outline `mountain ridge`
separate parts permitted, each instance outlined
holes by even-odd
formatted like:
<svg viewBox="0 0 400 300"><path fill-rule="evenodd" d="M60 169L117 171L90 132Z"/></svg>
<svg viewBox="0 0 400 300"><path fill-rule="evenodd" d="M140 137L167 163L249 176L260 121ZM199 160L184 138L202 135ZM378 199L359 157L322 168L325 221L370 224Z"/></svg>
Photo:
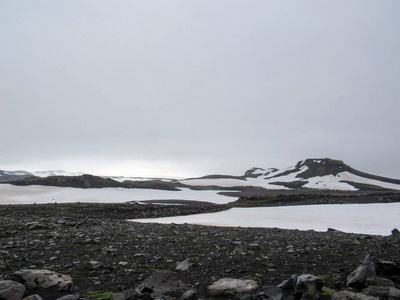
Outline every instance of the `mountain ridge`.
<svg viewBox="0 0 400 300"><path fill-rule="evenodd" d="M241 175L225 175L213 174L195 178L188 178L180 180L168 179L150 179L136 178L139 180L125 180L125 177L99 176L81 173L70 173L63 171L41 171L32 173L24 171L6 171L0 170L0 182L16 185L41 185L86 188L95 188L112 187L177 190L181 187L187 187L195 189L214 189L218 187L228 189L236 188L239 190L245 187L259 187L267 189L297 189L356 190L366 190L389 189L400 190L400 180L366 173L355 169L346 164L342 160L327 158L309 158L298 162L293 166L284 169L254 167L246 171Z"/></svg>

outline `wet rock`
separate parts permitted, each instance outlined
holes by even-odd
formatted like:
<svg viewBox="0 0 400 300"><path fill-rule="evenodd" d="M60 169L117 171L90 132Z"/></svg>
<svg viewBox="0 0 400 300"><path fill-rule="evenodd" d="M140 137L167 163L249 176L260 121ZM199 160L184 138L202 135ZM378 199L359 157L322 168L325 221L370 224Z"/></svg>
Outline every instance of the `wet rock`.
<svg viewBox="0 0 400 300"><path fill-rule="evenodd" d="M357 288L355 289L360 289L364 287L366 279L375 276L376 272L374 263L370 260L370 256L368 255L367 255L364 260L362 264L354 271L348 276L347 281L347 286Z"/></svg>
<svg viewBox="0 0 400 300"><path fill-rule="evenodd" d="M361 293L345 290L346 291L341 291L336 293L332 296L332 300L380 300L379 298Z"/></svg>
<svg viewBox="0 0 400 300"><path fill-rule="evenodd" d="M190 262L190 259L189 258L185 260L176 264L176 266L175 270L182 271L186 271L190 269L194 264Z"/></svg>
<svg viewBox="0 0 400 300"><path fill-rule="evenodd" d="M226 296L233 295L237 293L247 293L252 292L257 289L258 285L255 280L243 280L231 278L221 278L208 287L207 289L210 296Z"/></svg>
<svg viewBox="0 0 400 300"><path fill-rule="evenodd" d="M24 295L26 290L25 286L17 282L10 280L2 280L4 281L0 281L0 299L13 300L20 300L22 299Z"/></svg>
<svg viewBox="0 0 400 300"><path fill-rule="evenodd" d="M20 270L13 273L11 279L18 282L22 283L26 288L30 290L38 288L49 289L54 289L58 291L64 291L68 292L72 291L73 287L73 283L71 277L67 275L59 274L59 273L47 270L39 270L33 269L31 270Z"/></svg>

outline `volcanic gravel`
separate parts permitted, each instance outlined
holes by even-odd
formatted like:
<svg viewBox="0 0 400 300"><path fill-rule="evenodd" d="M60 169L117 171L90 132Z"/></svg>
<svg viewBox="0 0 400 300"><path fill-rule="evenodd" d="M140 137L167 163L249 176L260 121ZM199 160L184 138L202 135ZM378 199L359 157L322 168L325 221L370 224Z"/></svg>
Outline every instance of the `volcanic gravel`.
<svg viewBox="0 0 400 300"><path fill-rule="evenodd" d="M332 230L327 232L288 230L273 228L230 228L190 225L169 225L134 223L126 219L162 217L223 210L223 206L202 204L173 206L163 205L113 204L79 204L21 205L0 206L0 280L9 278L12 272L24 268L47 269L70 275L73 279L76 291L84 296L87 291L114 292L137 286L155 270L173 270L183 282L197 290L200 298L207 298L206 287L221 278L255 279L262 285L276 285L296 274L306 273L323 276L327 279L326 285L334 287L334 278L353 271L367 253L378 259L398 262L400 258L400 239L394 235L386 236L375 236L359 234L348 234ZM189 258L193 265L188 271L175 271L176 264Z"/></svg>

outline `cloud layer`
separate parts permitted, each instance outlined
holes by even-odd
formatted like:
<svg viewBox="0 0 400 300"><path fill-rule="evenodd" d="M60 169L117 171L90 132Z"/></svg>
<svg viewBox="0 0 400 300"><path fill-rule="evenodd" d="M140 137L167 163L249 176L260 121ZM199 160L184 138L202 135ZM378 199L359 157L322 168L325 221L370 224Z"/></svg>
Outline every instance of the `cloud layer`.
<svg viewBox="0 0 400 300"><path fill-rule="evenodd" d="M252 166L281 167L309 157L327 157L338 158L358 169L384 176L400 178L398 101L400 70L399 7L397 1L335 1L330 3L285 1L179 1L173 2L151 1L121 1L111 3L106 1L9 1L0 3L0 99L1 103L0 118L0 168L54 168L134 175L165 174L200 175L210 173L241 173Z"/></svg>

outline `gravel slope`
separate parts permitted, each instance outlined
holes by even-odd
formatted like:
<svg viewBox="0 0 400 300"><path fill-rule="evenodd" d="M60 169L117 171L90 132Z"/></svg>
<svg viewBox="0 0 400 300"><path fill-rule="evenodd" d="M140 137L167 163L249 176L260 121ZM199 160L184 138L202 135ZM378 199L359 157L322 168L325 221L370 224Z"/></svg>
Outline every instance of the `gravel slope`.
<svg viewBox="0 0 400 300"><path fill-rule="evenodd" d="M348 234L334 231L322 232L259 228L225 228L189 225L166 225L133 223L125 221L125 219L154 217L217 211L225 208L213 205L169 206L159 205L54 204L46 205L0 206L0 279L8 278L12 272L21 268L44 268L71 275L76 286L76 290L83 295L89 291L117 291L136 286L154 270L164 269L174 270L177 263L189 258L194 264L189 271L176 271L180 279L197 290L201 299L207 297L206 287L219 278L226 277L245 279L249 278L258 280L262 285L271 284L275 285L295 274L309 273L327 278L327 285L333 287L333 279L337 276L354 270L366 254L370 253L378 259L399 261L400 253L400 240L394 236L375 236Z"/></svg>

